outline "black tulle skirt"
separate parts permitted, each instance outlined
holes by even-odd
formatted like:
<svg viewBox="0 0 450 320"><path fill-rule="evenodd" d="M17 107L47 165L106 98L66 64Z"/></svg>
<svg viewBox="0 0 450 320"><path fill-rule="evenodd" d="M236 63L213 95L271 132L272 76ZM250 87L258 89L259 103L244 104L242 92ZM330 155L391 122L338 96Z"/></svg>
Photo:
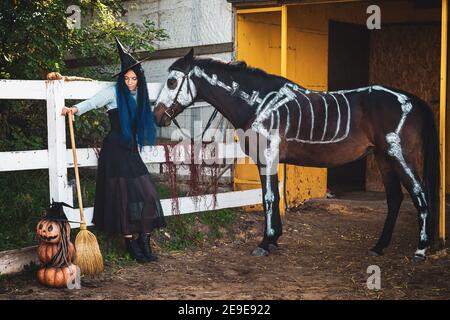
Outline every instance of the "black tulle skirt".
<svg viewBox="0 0 450 320"><path fill-rule="evenodd" d="M97 229L106 232L125 235L136 233L149 233L156 228L160 228L166 225L159 197L146 166L143 162L136 147L133 148L123 143L120 136L117 108L108 112L111 123L111 130L103 141L98 161L93 221Z"/></svg>

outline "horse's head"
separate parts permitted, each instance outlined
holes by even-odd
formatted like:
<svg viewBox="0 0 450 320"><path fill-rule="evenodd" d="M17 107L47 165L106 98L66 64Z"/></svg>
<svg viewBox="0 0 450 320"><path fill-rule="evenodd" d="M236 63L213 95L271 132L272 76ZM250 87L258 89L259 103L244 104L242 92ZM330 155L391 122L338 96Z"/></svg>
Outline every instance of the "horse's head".
<svg viewBox="0 0 450 320"><path fill-rule="evenodd" d="M193 53L193 49L191 49L187 55L174 62L169 68L169 74L159 95L155 104L154 113L156 120L157 126L169 126L174 118L188 107L194 103L197 95L197 89L191 78L194 58Z"/></svg>

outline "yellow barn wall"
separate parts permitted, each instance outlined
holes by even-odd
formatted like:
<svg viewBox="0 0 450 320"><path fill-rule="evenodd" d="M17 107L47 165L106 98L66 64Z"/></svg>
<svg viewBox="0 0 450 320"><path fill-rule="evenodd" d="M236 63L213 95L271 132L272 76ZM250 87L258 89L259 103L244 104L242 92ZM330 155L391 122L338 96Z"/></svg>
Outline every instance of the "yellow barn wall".
<svg viewBox="0 0 450 320"><path fill-rule="evenodd" d="M281 16L280 12L271 12L267 13L260 13L241 15L236 15L236 47L237 59L246 61L250 66L262 68L269 73L280 74L281 68L280 64L281 54L279 44L281 40L281 28L280 26ZM234 190L244 190L260 188L261 186L257 167L250 158L246 158L246 164L240 164L236 163L234 173ZM246 211L263 211L263 205L246 206Z"/></svg>
<svg viewBox="0 0 450 320"><path fill-rule="evenodd" d="M249 65L261 68L272 74L281 74L281 29L280 25L281 17L279 12L265 13L237 15L237 59L246 61ZM322 63L317 57L317 51L327 52L327 39L323 35L318 37L305 33L296 33L294 29L288 27L288 78L302 84L306 79L311 84L310 89L326 90L326 82L327 76L326 69L321 72L315 72L313 65ZM297 205L310 198L317 197L324 197L326 193L326 169L311 168L287 165L287 197L289 206ZM237 164L235 171L235 190L242 190L260 187L258 171L255 165ZM298 42L308 41L311 45L307 47L299 47ZM262 210L262 205L251 206L251 209ZM307 67L311 72L298 72ZM283 165L279 165L279 173L283 172ZM283 180L283 174L279 174L279 181Z"/></svg>

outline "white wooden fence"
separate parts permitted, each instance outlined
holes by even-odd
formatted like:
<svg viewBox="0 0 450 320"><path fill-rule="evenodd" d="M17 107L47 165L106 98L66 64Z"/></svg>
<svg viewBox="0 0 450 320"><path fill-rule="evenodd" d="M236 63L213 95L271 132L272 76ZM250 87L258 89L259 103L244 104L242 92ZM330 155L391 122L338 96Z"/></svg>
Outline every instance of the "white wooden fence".
<svg viewBox="0 0 450 320"><path fill-rule="evenodd" d="M65 82L61 80L50 81L36 80L0 80L0 99L30 99L47 100L48 150L17 151L11 152L0 152L0 172L9 171L44 169L49 169L50 200L63 201L69 204L73 205L73 192L68 183L67 170L73 166L73 160L70 145L66 146L65 117L60 115L66 99L87 99L106 86L111 85L111 82L89 81L83 81ZM217 201L215 209L231 208L260 203L262 198L261 189L229 192L217 194ZM180 211L181 214L213 210L212 204L213 202L212 195L207 195L198 199L191 197L184 197L178 198ZM141 154L145 163L162 163L166 161L164 146L153 146L144 148ZM223 144L218 147L219 153L217 158L222 159L241 158L245 156L238 144ZM84 149L77 149L77 156L80 167L91 167L97 165L97 157L94 149L88 148ZM160 83L148 83L150 98L153 102L161 88ZM173 215L171 203L172 199L161 199L164 214L168 216ZM73 221L79 221L79 210L66 208L65 211L69 219ZM85 208L86 221L91 225L93 208ZM36 110L36 112L43 112L43 110ZM72 224L76 228L79 224Z"/></svg>

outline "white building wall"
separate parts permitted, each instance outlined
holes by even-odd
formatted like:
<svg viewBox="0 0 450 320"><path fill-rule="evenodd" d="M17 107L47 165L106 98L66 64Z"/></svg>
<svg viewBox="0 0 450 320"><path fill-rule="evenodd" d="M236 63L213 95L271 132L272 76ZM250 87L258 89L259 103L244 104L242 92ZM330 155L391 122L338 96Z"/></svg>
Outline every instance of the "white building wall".
<svg viewBox="0 0 450 320"><path fill-rule="evenodd" d="M135 0L124 3L128 13L126 18L129 23L139 24L146 19L150 19L156 23L157 27L165 29L171 38L158 44L158 49L177 48L210 44L224 43L232 41L232 7L226 0Z"/></svg>

